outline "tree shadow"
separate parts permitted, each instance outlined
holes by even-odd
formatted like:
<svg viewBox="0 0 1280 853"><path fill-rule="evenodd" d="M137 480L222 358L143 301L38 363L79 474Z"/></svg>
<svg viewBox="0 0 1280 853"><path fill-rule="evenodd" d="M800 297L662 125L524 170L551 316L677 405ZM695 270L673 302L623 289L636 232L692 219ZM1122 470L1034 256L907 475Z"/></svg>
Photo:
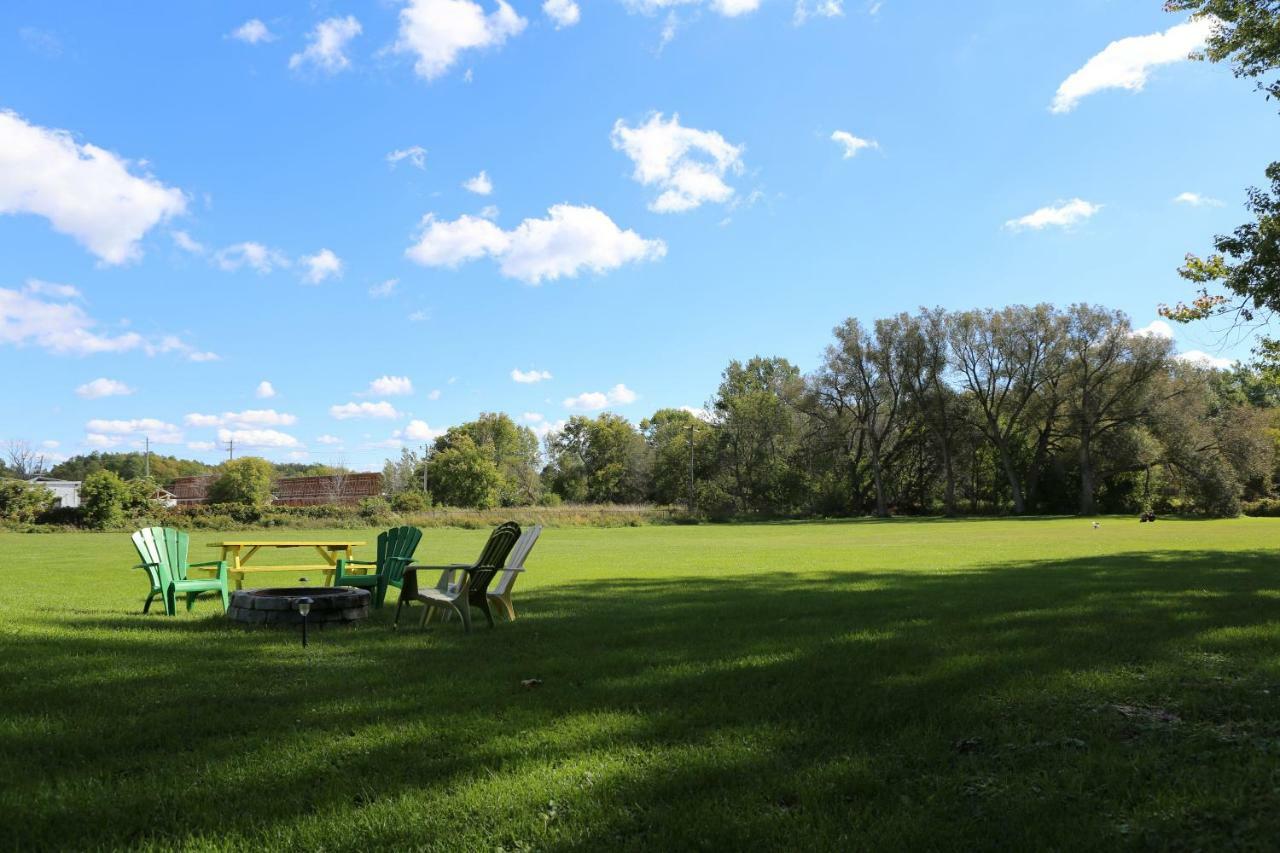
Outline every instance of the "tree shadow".
<svg viewBox="0 0 1280 853"><path fill-rule="evenodd" d="M663 848L1046 846L1259 844L1280 829L1272 769L1280 746L1280 668L1273 650L1280 633L1280 604L1274 552L1197 552L1115 555L948 572L785 572L662 580L631 578L536 589L517 601L523 618L466 636L457 625L391 630L392 607L353 629L320 633L305 652L293 632L247 630L216 616L172 619L123 615L64 615L49 633L8 635L0 668L5 707L0 746L4 847L212 844L216 846Z"/></svg>

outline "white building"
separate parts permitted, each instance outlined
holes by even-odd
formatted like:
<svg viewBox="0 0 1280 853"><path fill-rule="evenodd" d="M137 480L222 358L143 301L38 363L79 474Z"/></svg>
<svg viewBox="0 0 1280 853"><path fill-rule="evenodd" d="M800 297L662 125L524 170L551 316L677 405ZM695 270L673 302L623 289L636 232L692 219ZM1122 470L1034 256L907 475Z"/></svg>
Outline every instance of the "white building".
<svg viewBox="0 0 1280 853"><path fill-rule="evenodd" d="M43 476L38 476L26 481L31 484L43 486L51 491L59 501L55 506L73 508L80 507L80 492L81 482L64 480Z"/></svg>

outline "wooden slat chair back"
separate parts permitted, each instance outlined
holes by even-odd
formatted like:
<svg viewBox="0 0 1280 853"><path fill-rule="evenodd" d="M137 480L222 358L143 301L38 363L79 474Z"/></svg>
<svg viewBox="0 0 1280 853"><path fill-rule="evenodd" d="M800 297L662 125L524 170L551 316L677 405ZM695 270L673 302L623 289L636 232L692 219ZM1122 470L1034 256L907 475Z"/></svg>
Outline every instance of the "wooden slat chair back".
<svg viewBox="0 0 1280 853"><path fill-rule="evenodd" d="M163 598L167 615L176 615L176 593L186 593L187 609L191 609L198 594L202 592L221 592L224 611L228 604L227 568L224 561L216 561L193 564L189 563L189 534L172 528L150 527L135 532L131 537L141 560L139 567L147 572L151 585L151 590L144 604L143 612L147 613L154 598L159 595ZM188 576L190 567L215 568L218 574L215 578L193 579Z"/></svg>
<svg viewBox="0 0 1280 853"><path fill-rule="evenodd" d="M405 569L412 561L414 553L422 537L422 532L415 527L403 526L385 531L378 536L376 561L370 561L341 559L337 561L334 582L334 586L347 586L370 589L375 606L382 607L388 586L401 587ZM361 573L352 573L347 570L354 566L373 568L373 572Z"/></svg>
<svg viewBox="0 0 1280 853"><path fill-rule="evenodd" d="M398 589L402 586L405 569L411 564L416 550L422 538L422 531L414 527L405 526L390 530L379 536L379 560L381 579L378 601L378 606L382 605L388 587L393 586Z"/></svg>
<svg viewBox="0 0 1280 853"><path fill-rule="evenodd" d="M518 577L525 569L525 562L537 541L543 529L541 525L537 525L524 531L512 549L504 568L487 594L490 603L498 605L509 621L514 621L516 614L511 597L512 589Z"/></svg>
<svg viewBox="0 0 1280 853"><path fill-rule="evenodd" d="M468 571L468 597L471 605L479 608L484 612L491 628L493 623L487 595L488 587L494 578L504 567L507 559L520 536L521 528L513 522L506 522L495 529L475 565Z"/></svg>

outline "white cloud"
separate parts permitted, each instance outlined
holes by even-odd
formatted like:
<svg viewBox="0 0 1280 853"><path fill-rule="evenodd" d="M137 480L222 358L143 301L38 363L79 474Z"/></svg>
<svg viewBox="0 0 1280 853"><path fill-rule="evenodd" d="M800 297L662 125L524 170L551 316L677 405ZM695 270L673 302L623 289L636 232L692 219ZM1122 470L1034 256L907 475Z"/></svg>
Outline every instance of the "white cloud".
<svg viewBox="0 0 1280 853"><path fill-rule="evenodd" d="M464 182L462 186L469 191L473 193L486 196L492 193L493 189L492 182L484 169L480 173Z"/></svg>
<svg viewBox="0 0 1280 853"><path fill-rule="evenodd" d="M1230 368L1233 364L1233 360L1213 356L1200 350L1190 350L1174 356L1177 360L1203 368L1222 370Z"/></svg>
<svg viewBox="0 0 1280 853"><path fill-rule="evenodd" d="M496 220L500 214L499 208L495 205L487 205L481 209L479 214L483 219Z"/></svg>
<svg viewBox="0 0 1280 853"><path fill-rule="evenodd" d="M844 16L843 0L797 0L793 17L793 23L798 26L802 24L811 17L822 17L831 18ZM874 16L878 9L869 12Z"/></svg>
<svg viewBox="0 0 1280 853"><path fill-rule="evenodd" d="M411 395L413 391L412 381L407 377L385 375L372 381L368 389L365 393L370 396L384 396Z"/></svg>
<svg viewBox="0 0 1280 853"><path fill-rule="evenodd" d="M223 443L233 442L239 446L247 448L288 448L299 447L301 443L293 436L277 430L269 429L224 429L218 430L218 440Z"/></svg>
<svg viewBox="0 0 1280 853"><path fill-rule="evenodd" d="M385 298L391 296L399 284L399 280L396 277L382 282L369 288L369 295L375 298Z"/></svg>
<svg viewBox="0 0 1280 853"><path fill-rule="evenodd" d="M429 319L429 314L425 311L421 310L417 310L408 315L407 319L411 322L423 322Z"/></svg>
<svg viewBox="0 0 1280 853"><path fill-rule="evenodd" d="M269 399L275 397L277 393L272 383L265 380L260 382L255 391L255 396L260 399Z"/></svg>
<svg viewBox="0 0 1280 853"><path fill-rule="evenodd" d="M172 230L170 235L176 245L182 250L191 254L202 255L206 254L206 247L194 239L185 230Z"/></svg>
<svg viewBox="0 0 1280 853"><path fill-rule="evenodd" d="M164 335L156 342L148 342L144 344L144 350L150 357L158 354L177 353L183 355L189 360L195 362L209 362L221 360L217 353L199 351L176 336L170 335Z"/></svg>
<svg viewBox="0 0 1280 853"><path fill-rule="evenodd" d="M1082 98L1102 90L1114 88L1142 91L1153 67L1187 60L1194 51L1202 47L1213 30L1220 22L1212 16L1193 18L1162 33L1126 38L1114 41L1067 78L1059 87L1051 107L1052 112L1061 114L1072 111Z"/></svg>
<svg viewBox="0 0 1280 853"><path fill-rule="evenodd" d="M141 258L140 240L156 225L186 211L186 198L179 189L166 186L149 175L134 175L131 162L93 144L78 144L69 132L32 125L12 111L0 110L0 214L33 214L47 219L55 231L72 237L107 265L116 265Z"/></svg>
<svg viewBox="0 0 1280 853"><path fill-rule="evenodd" d="M1014 219L1009 220L1004 224L1007 229L1017 231L1029 229L1040 230L1050 226L1068 228L1093 216L1102 209L1102 205L1096 205L1077 198L1066 202L1061 202L1054 206L1043 207L1030 214Z"/></svg>
<svg viewBox="0 0 1280 853"><path fill-rule="evenodd" d="M269 274L276 268L292 266L289 258L283 253L259 243L250 241L232 245L219 250L214 255L214 262L222 271L234 272L246 266L261 274Z"/></svg>
<svg viewBox="0 0 1280 853"><path fill-rule="evenodd" d="M843 150L842 155L843 159L850 159L856 156L859 151L866 149L879 149L878 142L861 138L843 130L838 130L832 133L830 139L840 145Z"/></svg>
<svg viewBox="0 0 1280 853"><path fill-rule="evenodd" d="M542 5L543 12L556 23L556 29L573 26L580 21L580 8L574 0L546 0Z"/></svg>
<svg viewBox="0 0 1280 853"><path fill-rule="evenodd" d="M63 299L74 300L82 299L83 295L78 288L70 285L48 282L37 279L27 279L23 286L24 293L46 296Z"/></svg>
<svg viewBox="0 0 1280 853"><path fill-rule="evenodd" d="M435 401L440 399L442 394L441 389L434 389L427 394L428 400Z"/></svg>
<svg viewBox="0 0 1280 853"><path fill-rule="evenodd" d="M186 444L188 449L199 451L208 451L212 450L217 446L213 441L191 441Z"/></svg>
<svg viewBox="0 0 1280 853"><path fill-rule="evenodd" d="M518 369L513 369L510 374L511 377L515 382L525 384L533 384L554 378L550 372L541 370L522 371Z"/></svg>
<svg viewBox="0 0 1280 853"><path fill-rule="evenodd" d="M387 161L394 166L402 160L408 160L412 166L418 169L426 169L426 149L420 145L412 145L406 149L397 149L391 152L387 156Z"/></svg>
<svg viewBox="0 0 1280 853"><path fill-rule="evenodd" d="M553 422L549 421L544 421L537 423L530 427L538 438L545 439L547 435L563 430L567 423L565 419L561 419Z"/></svg>
<svg viewBox="0 0 1280 853"><path fill-rule="evenodd" d="M400 417L400 413L389 403L384 401L376 402L366 402L355 402L330 406L330 415L336 419L343 420L357 418L370 418L393 419Z"/></svg>
<svg viewBox="0 0 1280 853"><path fill-rule="evenodd" d="M131 437L142 438L149 438L152 443L161 444L174 444L182 442L183 434L177 426L154 418L129 419L128 420L94 419L86 423L86 432L97 439L90 438L90 443L117 445Z"/></svg>
<svg viewBox="0 0 1280 853"><path fill-rule="evenodd" d="M623 384L618 384L607 392L585 392L579 395L564 400L564 406L572 410L595 411L603 409L612 404L623 405L631 403L638 399L638 395Z"/></svg>
<svg viewBox="0 0 1280 853"><path fill-rule="evenodd" d="M513 231L504 231L488 220L465 215L452 222L436 220L432 215L424 217L416 243L405 252L408 257L421 265L452 267L488 255L498 260L502 275L535 284L564 277L576 277L584 268L600 274L631 262L659 259L666 254L666 245L660 240L646 240L630 230L622 230L604 213L593 207L562 204L551 207L546 219L526 219Z"/></svg>
<svg viewBox="0 0 1280 853"><path fill-rule="evenodd" d="M1150 337L1171 340L1175 337L1172 327L1166 321L1157 319L1148 324L1148 325L1133 331L1133 336L1144 337Z"/></svg>
<svg viewBox="0 0 1280 853"><path fill-rule="evenodd" d="M418 75L428 80L436 79L455 64L460 53L466 50L501 46L507 38L520 34L527 24L505 0L498 0L496 9L488 15L480 4L471 0L411 0L401 11L398 38L392 49L396 53L410 52L416 55L415 70Z"/></svg>
<svg viewBox="0 0 1280 853"><path fill-rule="evenodd" d="M302 52L293 54L289 61L289 67L295 69L307 66L313 66L329 74L335 74L349 67L351 62L345 53L348 43L363 31L361 25L353 15L344 18L334 17L322 21L309 33L307 46Z"/></svg>
<svg viewBox="0 0 1280 853"><path fill-rule="evenodd" d="M230 37L249 44L256 44L273 41L276 37L260 19L254 18L248 20L229 34Z"/></svg>
<svg viewBox="0 0 1280 853"><path fill-rule="evenodd" d="M702 407L680 406L680 410L684 411L705 422L711 422L713 419L711 412Z"/></svg>
<svg viewBox="0 0 1280 853"><path fill-rule="evenodd" d="M318 437L316 440L319 444L330 446L340 445L343 441L339 437L328 434L325 434Z"/></svg>
<svg viewBox="0 0 1280 853"><path fill-rule="evenodd" d="M9 344L20 346L34 345L58 354L86 355L99 353L128 351L143 347L145 342L141 335L131 332L118 335L101 335L92 330L98 323L88 316L80 306L71 303L47 301L37 298L34 293L0 288L0 345Z"/></svg>
<svg viewBox="0 0 1280 853"><path fill-rule="evenodd" d="M98 378L76 388L76 394L82 398L89 399L96 399L113 396L126 396L135 393L133 389L122 382L105 378Z"/></svg>
<svg viewBox="0 0 1280 853"><path fill-rule="evenodd" d="M755 11L760 7L760 0L708 0L706 3L712 10L725 17L735 17ZM625 0L625 4L631 9L646 14L650 14L687 5L700 5L703 0ZM671 40L664 33L663 44ZM673 27L672 22L669 17L667 27Z"/></svg>
<svg viewBox="0 0 1280 853"><path fill-rule="evenodd" d="M541 413L531 412L526 412L521 415L521 420L522 420L528 423L542 423L546 418Z"/></svg>
<svg viewBox="0 0 1280 853"><path fill-rule="evenodd" d="M41 446L45 448L50 450L54 450L61 446L60 442L56 440L45 440L41 442Z"/></svg>
<svg viewBox="0 0 1280 853"><path fill-rule="evenodd" d="M343 261L333 252L326 247L313 255L303 256L298 260L306 269L302 279L309 284L319 284L331 277L341 277L343 272Z"/></svg>
<svg viewBox="0 0 1280 853"><path fill-rule="evenodd" d="M247 410L240 412L225 412L219 415L193 413L185 415L184 422L189 427L209 427L218 426L240 428L248 428L268 426L291 426L297 422L297 417L291 414L278 412L272 409L263 410Z"/></svg>
<svg viewBox="0 0 1280 853"><path fill-rule="evenodd" d="M1182 192L1173 199L1174 203L1187 205L1194 207L1208 206L1213 207L1221 207L1224 203L1220 200L1202 195L1194 192Z"/></svg>
<svg viewBox="0 0 1280 853"><path fill-rule="evenodd" d="M655 186L662 191L649 206L651 211L664 213L692 210L707 202L726 203L734 196L734 189L723 180L727 172L742 173L742 147L729 144L720 133L680 126L678 113L665 122L662 114L655 111L644 124L633 128L620 119L615 124L611 137L613 147L627 155L634 163L633 179L644 186Z"/></svg>
<svg viewBox="0 0 1280 853"><path fill-rule="evenodd" d="M418 243L405 252L410 259L424 266L437 267L456 267L462 263L490 255L500 255L509 248L510 237L496 225L486 219L465 215L451 222L436 219L433 214L429 214L422 220Z"/></svg>
<svg viewBox="0 0 1280 853"><path fill-rule="evenodd" d="M426 149L421 146L415 145L404 149L396 149L386 155L387 162L393 166L406 159L415 167L421 170L425 168L425 160L427 153Z"/></svg>
<svg viewBox="0 0 1280 853"><path fill-rule="evenodd" d="M412 420L403 431L397 431L396 436L406 438L413 441L433 441L446 433L447 429L432 428L427 422L420 420Z"/></svg>

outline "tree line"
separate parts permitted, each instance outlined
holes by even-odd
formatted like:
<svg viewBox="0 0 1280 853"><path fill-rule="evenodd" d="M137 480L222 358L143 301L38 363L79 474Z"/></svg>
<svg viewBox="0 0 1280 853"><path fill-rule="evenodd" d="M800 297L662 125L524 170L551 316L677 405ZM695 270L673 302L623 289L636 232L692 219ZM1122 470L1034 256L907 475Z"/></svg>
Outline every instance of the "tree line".
<svg viewBox="0 0 1280 853"><path fill-rule="evenodd" d="M1136 332L1123 312L1081 304L1062 309L1043 304L954 312L927 308L864 324L851 317L835 328L818 369L806 375L785 358L758 356L729 364L704 412L663 408L636 425L613 413L574 417L543 441L503 413L487 413L438 437L425 456L407 449L384 467L385 484L391 495L419 494L423 503L478 507L567 502L691 504L694 511L715 517L756 516L1025 513L1168 511L1237 515L1243 501L1270 497L1275 480L1280 395L1269 377L1242 365L1220 372L1178 360L1167 337Z"/></svg>

